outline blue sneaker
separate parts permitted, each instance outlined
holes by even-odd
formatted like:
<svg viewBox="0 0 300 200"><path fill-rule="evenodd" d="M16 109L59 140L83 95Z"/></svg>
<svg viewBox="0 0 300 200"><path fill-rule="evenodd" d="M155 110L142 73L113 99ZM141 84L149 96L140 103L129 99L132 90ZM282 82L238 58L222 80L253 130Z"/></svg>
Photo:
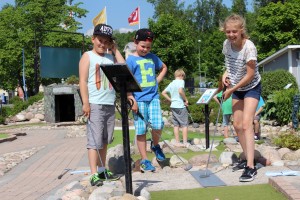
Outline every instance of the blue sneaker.
<svg viewBox="0 0 300 200"><path fill-rule="evenodd" d="M149 160L141 160L140 164L140 168L141 172L149 171L154 172L155 170L155 168Z"/></svg>
<svg viewBox="0 0 300 200"><path fill-rule="evenodd" d="M151 146L152 151L154 152L157 160L159 161L163 161L165 160L165 156L159 144L155 145L157 146Z"/></svg>

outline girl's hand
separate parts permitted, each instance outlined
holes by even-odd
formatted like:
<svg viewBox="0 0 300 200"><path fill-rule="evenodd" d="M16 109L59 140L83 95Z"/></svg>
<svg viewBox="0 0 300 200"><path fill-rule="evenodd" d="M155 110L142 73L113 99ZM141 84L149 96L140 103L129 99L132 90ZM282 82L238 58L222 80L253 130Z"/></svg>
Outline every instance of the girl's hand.
<svg viewBox="0 0 300 200"><path fill-rule="evenodd" d="M233 90L229 88L224 91L222 96L223 100L224 101L226 101L229 97L230 99L231 94L232 96Z"/></svg>

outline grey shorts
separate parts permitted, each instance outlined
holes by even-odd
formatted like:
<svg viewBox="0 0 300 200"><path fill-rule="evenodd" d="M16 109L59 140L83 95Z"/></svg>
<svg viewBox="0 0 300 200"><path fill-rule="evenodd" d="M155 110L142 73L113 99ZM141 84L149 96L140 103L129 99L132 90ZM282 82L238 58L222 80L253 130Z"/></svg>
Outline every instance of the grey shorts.
<svg viewBox="0 0 300 200"><path fill-rule="evenodd" d="M101 149L103 148L103 144L110 144L113 140L113 135L115 123L115 106L113 105L106 105L90 104L91 111L90 114L90 119L88 120L87 127L87 143L86 147L89 149Z"/></svg>
<svg viewBox="0 0 300 200"><path fill-rule="evenodd" d="M172 121L174 126L185 127L189 126L188 125L188 112L186 108L171 108L172 114Z"/></svg>

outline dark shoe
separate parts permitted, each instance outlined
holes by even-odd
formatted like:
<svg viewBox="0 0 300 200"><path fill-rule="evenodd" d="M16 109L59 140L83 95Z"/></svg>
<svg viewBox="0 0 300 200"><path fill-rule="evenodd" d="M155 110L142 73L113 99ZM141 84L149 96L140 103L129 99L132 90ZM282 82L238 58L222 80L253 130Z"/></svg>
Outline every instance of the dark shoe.
<svg viewBox="0 0 300 200"><path fill-rule="evenodd" d="M140 165L140 169L143 174L145 171L149 171L154 172L156 169L149 160L141 160Z"/></svg>
<svg viewBox="0 0 300 200"><path fill-rule="evenodd" d="M106 169L102 172L97 174L99 174L99 176L98 176L101 181L106 181L104 180L110 181L114 181L120 179L120 176L116 175L115 175L110 171Z"/></svg>
<svg viewBox="0 0 300 200"><path fill-rule="evenodd" d="M159 144L155 145L157 146L152 146L151 148L153 152L154 152L157 160L159 161L163 161L165 160L165 156Z"/></svg>
<svg viewBox="0 0 300 200"><path fill-rule="evenodd" d="M103 185L103 182L100 180L99 175L100 174L97 173L93 174L90 178L90 182L91 186L99 186Z"/></svg>
<svg viewBox="0 0 300 200"><path fill-rule="evenodd" d="M236 164L232 169L233 172L237 171L242 170L246 167L247 163L247 160L241 160L238 164L237 162L237 166Z"/></svg>
<svg viewBox="0 0 300 200"><path fill-rule="evenodd" d="M256 175L257 175L257 170L255 166L253 169L248 167L248 165L244 170L244 171L240 178L239 179L240 182L249 182L253 181Z"/></svg>

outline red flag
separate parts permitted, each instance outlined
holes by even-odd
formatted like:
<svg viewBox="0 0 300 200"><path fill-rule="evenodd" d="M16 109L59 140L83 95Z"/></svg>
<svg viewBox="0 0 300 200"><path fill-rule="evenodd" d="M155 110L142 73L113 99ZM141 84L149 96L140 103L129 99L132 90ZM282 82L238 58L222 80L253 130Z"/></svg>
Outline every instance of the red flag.
<svg viewBox="0 0 300 200"><path fill-rule="evenodd" d="M139 7L137 7L131 14L128 19L129 26L130 24L131 26L134 25L139 24Z"/></svg>

